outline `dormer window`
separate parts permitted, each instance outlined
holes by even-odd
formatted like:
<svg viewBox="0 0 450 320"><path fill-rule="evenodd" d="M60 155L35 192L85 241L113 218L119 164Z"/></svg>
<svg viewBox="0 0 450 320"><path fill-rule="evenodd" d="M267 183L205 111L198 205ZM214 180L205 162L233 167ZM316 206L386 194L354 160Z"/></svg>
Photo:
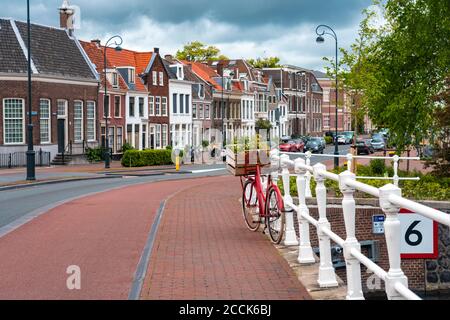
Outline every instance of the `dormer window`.
<svg viewBox="0 0 450 320"><path fill-rule="evenodd" d="M200 84L202 83L198 84L198 94L199 98L204 99L205 97L205 91L204 84Z"/></svg>
<svg viewBox="0 0 450 320"><path fill-rule="evenodd" d="M130 84L135 84L135 69L133 68L129 68L128 71L128 79Z"/></svg>
<svg viewBox="0 0 450 320"><path fill-rule="evenodd" d="M118 86L118 76L117 72L113 72L112 75L112 86L115 88L119 87Z"/></svg>

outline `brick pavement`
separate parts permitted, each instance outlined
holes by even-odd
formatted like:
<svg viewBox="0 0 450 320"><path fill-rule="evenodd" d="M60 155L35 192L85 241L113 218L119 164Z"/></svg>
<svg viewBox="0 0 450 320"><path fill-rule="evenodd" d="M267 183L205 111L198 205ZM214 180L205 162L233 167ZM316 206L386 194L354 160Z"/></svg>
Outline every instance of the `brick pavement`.
<svg viewBox="0 0 450 320"><path fill-rule="evenodd" d="M287 263L265 236L261 232L253 233L246 229L238 200L241 188L237 178L227 176L211 179L199 186L195 186L179 193L167 202L150 262L142 292L142 299L244 299L248 300L259 299L263 300L292 299L310 299L309 295Z"/></svg>

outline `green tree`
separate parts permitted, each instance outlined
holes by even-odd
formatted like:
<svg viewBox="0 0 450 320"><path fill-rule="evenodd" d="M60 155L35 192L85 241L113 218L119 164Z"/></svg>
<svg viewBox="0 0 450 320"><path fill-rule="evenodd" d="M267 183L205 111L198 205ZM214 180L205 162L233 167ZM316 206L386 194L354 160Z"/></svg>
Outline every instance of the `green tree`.
<svg viewBox="0 0 450 320"><path fill-rule="evenodd" d="M376 41L370 46L366 59L362 62L365 76L362 87L364 94L364 101L368 109L369 115L376 126L389 128L394 144L400 149L412 145L417 145L424 139L429 139L434 131L439 130L436 111L441 108L440 103L436 101L436 96L449 89L446 80L449 76L450 70L450 7L448 1L432 0L388 0L384 6L384 25L376 36Z"/></svg>
<svg viewBox="0 0 450 320"><path fill-rule="evenodd" d="M280 58L276 57L266 57L268 58L263 58L251 59L247 60L248 63L255 68L278 68L282 66L279 64L280 60Z"/></svg>
<svg viewBox="0 0 450 320"><path fill-rule="evenodd" d="M182 50L177 51L176 58L180 60L197 61L223 60L227 60L228 58L220 53L220 51L217 47L213 46L208 46L199 41L195 41L184 45Z"/></svg>
<svg viewBox="0 0 450 320"><path fill-rule="evenodd" d="M261 129L262 130L268 130L272 129L272 125L269 120L262 119L258 119L255 124L255 129L257 130Z"/></svg>

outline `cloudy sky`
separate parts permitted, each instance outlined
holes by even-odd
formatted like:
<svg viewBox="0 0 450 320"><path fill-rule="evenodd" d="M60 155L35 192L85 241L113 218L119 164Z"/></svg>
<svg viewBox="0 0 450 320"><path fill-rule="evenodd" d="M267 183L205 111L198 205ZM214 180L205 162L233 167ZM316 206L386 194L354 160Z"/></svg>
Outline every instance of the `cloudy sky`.
<svg viewBox="0 0 450 320"><path fill-rule="evenodd" d="M173 54L187 42L197 40L219 47L223 53L231 58L249 58L271 56L279 56L284 64L292 64L313 69L323 70L324 64L322 56L334 56L334 42L332 38L327 38L325 44L318 45L315 41L315 27L320 24L326 24L334 28L338 36L341 47L347 47L355 40L362 10L371 4L371 0L190 0L70 0L70 4L79 6L81 10L81 28L76 31L78 38L85 40L98 39L104 40L109 36L116 34L122 35L125 48L145 51L149 51L158 46L163 54ZM62 0L31 0L31 21L47 25L59 26L59 18L57 8L62 4ZM0 16L26 20L26 1L0 0Z"/></svg>

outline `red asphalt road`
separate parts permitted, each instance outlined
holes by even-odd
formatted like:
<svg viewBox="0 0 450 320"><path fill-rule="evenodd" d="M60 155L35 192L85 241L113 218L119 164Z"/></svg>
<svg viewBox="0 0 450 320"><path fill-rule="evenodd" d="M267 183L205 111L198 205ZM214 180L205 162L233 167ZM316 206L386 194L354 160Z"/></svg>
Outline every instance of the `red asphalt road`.
<svg viewBox="0 0 450 320"><path fill-rule="evenodd" d="M153 183L128 187L82 198L57 207L26 224L0 239L0 299L127 299L137 266L157 210L161 201L179 190L204 183L205 179L188 180ZM78 265L81 270L81 290L68 290L66 283L67 277L66 270L69 265Z"/></svg>

